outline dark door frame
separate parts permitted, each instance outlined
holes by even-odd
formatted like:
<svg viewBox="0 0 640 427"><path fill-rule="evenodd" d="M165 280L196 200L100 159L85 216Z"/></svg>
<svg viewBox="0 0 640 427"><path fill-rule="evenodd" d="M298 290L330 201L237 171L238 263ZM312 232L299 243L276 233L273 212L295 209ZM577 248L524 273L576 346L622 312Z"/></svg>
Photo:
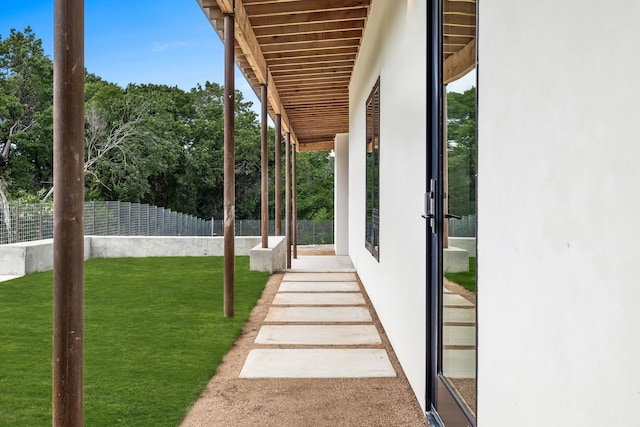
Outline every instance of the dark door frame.
<svg viewBox="0 0 640 427"><path fill-rule="evenodd" d="M426 178L425 211L427 244L426 245L426 326L427 336L426 399L427 417L433 426L462 427L475 426L475 421L465 409L463 404L456 395L442 374L442 363L440 355L442 354L442 298L444 210L443 163L443 124L444 116L443 111L445 91L443 83L443 0L429 0L427 4L427 75L426 93L427 99L426 136Z"/></svg>

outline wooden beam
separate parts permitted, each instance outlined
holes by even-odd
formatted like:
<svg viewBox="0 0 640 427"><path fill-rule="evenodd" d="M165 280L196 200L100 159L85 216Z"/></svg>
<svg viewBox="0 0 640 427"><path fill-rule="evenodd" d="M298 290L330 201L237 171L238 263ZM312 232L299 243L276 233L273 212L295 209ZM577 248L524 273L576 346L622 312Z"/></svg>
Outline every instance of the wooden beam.
<svg viewBox="0 0 640 427"><path fill-rule="evenodd" d="M305 51L303 52L316 51L330 49L335 53L339 52L352 51L355 47L356 51L360 44L360 39L335 40L321 40L309 42L270 45L262 46L262 52L266 55L273 54L279 52L294 52Z"/></svg>
<svg viewBox="0 0 640 427"><path fill-rule="evenodd" d="M444 3L444 12L445 16L449 14L456 14L474 16L476 15L476 6L475 2L446 1Z"/></svg>
<svg viewBox="0 0 640 427"><path fill-rule="evenodd" d="M262 83L261 88L261 236L262 248L268 248L268 223L269 219L268 204L268 134L267 111L268 102L267 95L267 85Z"/></svg>
<svg viewBox="0 0 640 427"><path fill-rule="evenodd" d="M251 21L255 29L293 24L298 23L312 23L335 22L351 20L367 19L368 11L366 8L358 8L360 9L335 10L320 12L312 12L298 13L294 15L258 16L252 16Z"/></svg>
<svg viewBox="0 0 640 427"><path fill-rule="evenodd" d="M444 25L451 26L476 27L476 17L474 16L451 14L444 16Z"/></svg>
<svg viewBox="0 0 640 427"><path fill-rule="evenodd" d="M318 23L312 22L304 22L268 27L254 27L254 31L260 42L264 36L265 37L276 35L282 36L285 35L297 35L309 33L319 33L357 29L361 31L364 27L365 22L364 19L355 19L357 20L352 20L332 22L322 22Z"/></svg>
<svg viewBox="0 0 640 427"><path fill-rule="evenodd" d="M84 156L84 16L84 0L54 0L54 55L53 132L54 182L55 186L53 226L53 339L52 366L53 370L52 405L52 426L57 427L79 427L84 425L83 399L84 391ZM5 369L12 369L4 364Z"/></svg>
<svg viewBox="0 0 640 427"><path fill-rule="evenodd" d="M355 29L353 30L346 30L329 32L307 33L287 35L273 35L262 37L258 39L262 47L270 45L289 44L295 44L299 43L323 41L361 39L363 33L362 29Z"/></svg>
<svg viewBox="0 0 640 427"><path fill-rule="evenodd" d="M271 59L269 62L271 69L291 65L320 64L338 62L348 62L353 66L356 57L355 53L342 54L338 53L337 54L320 56L316 55L308 57L288 58L281 58Z"/></svg>
<svg viewBox="0 0 640 427"><path fill-rule="evenodd" d="M346 66L345 67L325 68L327 67L315 68L302 68L295 70L282 71L274 72L275 79L284 79L288 80L295 79L302 79L308 76L323 76L327 77L338 76L350 76L354 67Z"/></svg>
<svg viewBox="0 0 640 427"><path fill-rule="evenodd" d="M275 219L275 235L278 236L282 235L281 224L281 210L282 198L281 183L282 179L281 172L281 156L282 158L281 151L282 146L281 141L281 115L276 113L274 122L275 128Z"/></svg>
<svg viewBox="0 0 640 427"><path fill-rule="evenodd" d="M443 68L444 78L443 76L444 84L447 84L456 80L463 76L476 67L476 44L474 39L456 54L452 55L444 61Z"/></svg>
<svg viewBox="0 0 640 427"><path fill-rule="evenodd" d="M242 0L215 0L221 10L225 13L229 13L233 12L233 4L235 1L235 41L243 53L247 62L261 85L273 80L272 79L266 65L266 61L258 42L250 22ZM275 112L281 114L282 118L282 126L284 131L290 132L292 141L297 142L297 138L294 131L291 127L286 112L282 106L275 83L269 84L268 96L269 102ZM213 2L213 0L201 0L204 2ZM258 91L254 86L254 92Z"/></svg>
<svg viewBox="0 0 640 427"><path fill-rule="evenodd" d="M252 17L262 16L283 15L289 15L299 13L319 12L350 9L365 8L369 6L370 0L300 0L292 2L282 1L275 3L250 5L249 3L245 6Z"/></svg>
<svg viewBox="0 0 640 427"><path fill-rule="evenodd" d="M223 171L224 189L223 193L224 227L224 290L223 295L224 317L234 317L235 261L235 136L235 118L234 114L235 106L235 81L233 48L235 27L233 15L227 14L224 18L224 44L225 48L224 55L224 112Z"/></svg>
<svg viewBox="0 0 640 427"><path fill-rule="evenodd" d="M329 141L331 142L327 142L307 143L301 142L299 145L299 151L302 152L317 151L330 150L334 150L334 141Z"/></svg>
<svg viewBox="0 0 640 427"><path fill-rule="evenodd" d="M291 198L291 157L292 149L290 143L290 134L286 132L285 137L285 224L286 232L285 230L286 237L287 269L291 269L291 253L292 231Z"/></svg>
<svg viewBox="0 0 640 427"><path fill-rule="evenodd" d="M329 48L310 51L305 50L301 51L278 52L274 53L265 53L265 58L269 61L274 59L289 58L300 58L304 57L311 58L322 56L331 55L338 55L357 54L358 50L358 46L354 46L349 48L338 50Z"/></svg>

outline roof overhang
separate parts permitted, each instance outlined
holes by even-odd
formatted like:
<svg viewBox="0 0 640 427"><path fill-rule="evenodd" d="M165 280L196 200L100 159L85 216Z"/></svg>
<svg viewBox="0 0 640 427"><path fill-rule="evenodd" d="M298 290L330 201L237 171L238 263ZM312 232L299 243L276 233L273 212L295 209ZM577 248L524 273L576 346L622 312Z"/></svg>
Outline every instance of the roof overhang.
<svg viewBox="0 0 640 427"><path fill-rule="evenodd" d="M272 118L277 114L281 115L282 131L290 133L292 143L296 144L298 151L329 150L333 148L335 135L348 132L349 116L349 87L372 0L197 0L217 33L222 36L224 14L235 14L235 61L257 95L262 84L267 84L268 111ZM475 44L476 8L475 0L444 0L444 82L448 83L459 78L476 66Z"/></svg>

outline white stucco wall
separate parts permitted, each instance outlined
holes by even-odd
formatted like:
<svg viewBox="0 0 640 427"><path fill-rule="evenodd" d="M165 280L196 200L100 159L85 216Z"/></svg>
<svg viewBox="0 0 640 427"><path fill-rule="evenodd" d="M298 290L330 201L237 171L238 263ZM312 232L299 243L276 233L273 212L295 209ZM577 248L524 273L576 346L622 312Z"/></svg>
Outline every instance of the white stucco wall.
<svg viewBox="0 0 640 427"><path fill-rule="evenodd" d="M349 254L364 284L407 376L420 402L424 408L425 376L425 225L421 217L425 184L425 172L426 104L425 100L426 60L423 54L426 50L425 2L412 0L376 0L372 5L350 89L349 172ZM380 77L381 116L380 121L380 263L376 261L365 248L365 158L366 150L365 127L365 103L375 82Z"/></svg>
<svg viewBox="0 0 640 427"><path fill-rule="evenodd" d="M640 239L638 185L640 181L638 126L640 87L635 76L640 66L637 35L640 1L587 2L575 0L494 0L479 2L479 136L478 323L479 331L478 416L479 426L638 426L640 401L640 342L637 331L640 322L637 243Z"/></svg>
<svg viewBox="0 0 640 427"><path fill-rule="evenodd" d="M349 247L348 235L349 207L349 141L348 134L339 134L335 136L334 151L335 156L334 169L334 240L335 254L341 256L348 255Z"/></svg>

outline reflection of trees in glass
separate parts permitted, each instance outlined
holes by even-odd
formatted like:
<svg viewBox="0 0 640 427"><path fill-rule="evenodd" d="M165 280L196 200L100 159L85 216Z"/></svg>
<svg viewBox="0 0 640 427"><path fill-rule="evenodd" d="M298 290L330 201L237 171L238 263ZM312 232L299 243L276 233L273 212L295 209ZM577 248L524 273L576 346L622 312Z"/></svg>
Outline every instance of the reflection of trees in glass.
<svg viewBox="0 0 640 427"><path fill-rule="evenodd" d="M380 96L379 79L373 88L367 101L366 126L366 217L366 247L377 259L379 256L379 177L380 119L379 109L380 107Z"/></svg>
<svg viewBox="0 0 640 427"><path fill-rule="evenodd" d="M476 140L476 125L477 121L476 108L476 88L473 87L463 93L447 92L448 136L448 186L449 212L459 215L470 215L476 212L477 147Z"/></svg>

